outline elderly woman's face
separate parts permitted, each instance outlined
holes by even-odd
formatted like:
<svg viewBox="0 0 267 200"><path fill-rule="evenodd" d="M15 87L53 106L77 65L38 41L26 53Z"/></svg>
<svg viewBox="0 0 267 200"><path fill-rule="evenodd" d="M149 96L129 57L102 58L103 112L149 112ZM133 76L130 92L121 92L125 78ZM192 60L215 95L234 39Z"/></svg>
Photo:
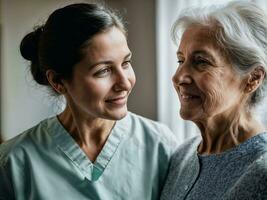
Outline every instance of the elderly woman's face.
<svg viewBox="0 0 267 200"><path fill-rule="evenodd" d="M173 83L179 97L181 105L180 111L181 117L187 120L197 121L206 120L215 116L225 116L225 117L238 107L243 95L242 79L233 69L227 60L227 59L222 53L208 30L201 27L196 26L187 29L183 34L179 48L177 52L177 55L179 66L173 77Z"/></svg>

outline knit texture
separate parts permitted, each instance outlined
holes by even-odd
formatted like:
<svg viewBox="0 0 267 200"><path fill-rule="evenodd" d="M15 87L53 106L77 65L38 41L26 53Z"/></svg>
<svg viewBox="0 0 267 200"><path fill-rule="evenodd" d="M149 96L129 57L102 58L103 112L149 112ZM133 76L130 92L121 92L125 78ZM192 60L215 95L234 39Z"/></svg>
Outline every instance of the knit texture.
<svg viewBox="0 0 267 200"><path fill-rule="evenodd" d="M259 200L267 199L267 133L261 133L251 138L239 145L220 154L215 154L203 156L197 154L197 147L199 143L199 138L194 138L179 148L174 157L171 165L169 174L160 199L169 200L178 200L182 199L191 200L240 200Z"/></svg>

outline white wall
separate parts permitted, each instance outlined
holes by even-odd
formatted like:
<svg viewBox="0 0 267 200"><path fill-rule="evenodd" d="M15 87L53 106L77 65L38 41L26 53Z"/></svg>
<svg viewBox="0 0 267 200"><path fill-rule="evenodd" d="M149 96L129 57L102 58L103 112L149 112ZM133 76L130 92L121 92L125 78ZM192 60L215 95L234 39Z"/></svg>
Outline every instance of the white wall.
<svg viewBox="0 0 267 200"><path fill-rule="evenodd" d="M44 89L44 88L37 85L33 80L29 71L28 64L21 56L19 50L20 41L26 33L30 32L34 25L42 24L47 17L55 8L74 1L34 0L2 0L1 4L2 14L2 42L1 46L2 50L2 63L1 90L2 88L1 97L2 103L1 107L2 123L2 134L4 139L8 139L36 124L38 122L48 116L55 114L55 109L56 104Z"/></svg>
<svg viewBox="0 0 267 200"><path fill-rule="evenodd" d="M19 48L20 41L26 33L31 31L33 26L38 24L42 24L51 12L57 8L75 1L57 0L2 0L1 4L2 22L2 40L1 47L2 51L1 98L2 134L4 139L8 139L37 123L48 116L54 115L55 102L51 98L41 87L36 85L32 80L27 63L20 55ZM133 58L134 66L137 76L137 84L129 103L130 110L154 119L156 118L156 79L154 47L154 0L145 1L137 0L138 1L124 0L110 0L106 3L119 10L126 8L127 12L126 14L129 22L129 37L130 47L134 54Z"/></svg>

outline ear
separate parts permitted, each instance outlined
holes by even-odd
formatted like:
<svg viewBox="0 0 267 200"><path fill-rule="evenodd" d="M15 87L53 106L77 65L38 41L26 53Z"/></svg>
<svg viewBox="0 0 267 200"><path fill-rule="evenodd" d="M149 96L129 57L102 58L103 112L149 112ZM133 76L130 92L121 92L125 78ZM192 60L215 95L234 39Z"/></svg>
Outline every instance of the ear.
<svg viewBox="0 0 267 200"><path fill-rule="evenodd" d="M258 66L252 70L249 74L249 75L245 89L245 92L250 93L251 93L257 90L257 89L262 83L265 77L266 73L263 67L262 66Z"/></svg>
<svg viewBox="0 0 267 200"><path fill-rule="evenodd" d="M50 69L46 71L46 76L48 81L52 87L57 93L61 94L65 94L66 92L66 90L58 73L57 73L53 70Z"/></svg>

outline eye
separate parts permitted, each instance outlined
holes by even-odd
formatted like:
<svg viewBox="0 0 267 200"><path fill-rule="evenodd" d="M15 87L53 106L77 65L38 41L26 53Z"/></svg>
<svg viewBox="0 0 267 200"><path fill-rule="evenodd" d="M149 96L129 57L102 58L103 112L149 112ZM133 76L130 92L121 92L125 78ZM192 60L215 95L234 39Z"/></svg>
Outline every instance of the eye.
<svg viewBox="0 0 267 200"><path fill-rule="evenodd" d="M109 72L110 74L112 70L111 67L106 67L98 71L94 74L94 76L101 77L103 77L109 74Z"/></svg>
<svg viewBox="0 0 267 200"><path fill-rule="evenodd" d="M122 65L124 68L129 68L127 67L131 66L131 60L127 60L123 62Z"/></svg>
<svg viewBox="0 0 267 200"><path fill-rule="evenodd" d="M177 62L179 65L183 64L184 62L184 60L178 59Z"/></svg>
<svg viewBox="0 0 267 200"><path fill-rule="evenodd" d="M200 57L196 57L193 62L194 64L199 65L210 65L211 64L210 61L204 58Z"/></svg>
<svg viewBox="0 0 267 200"><path fill-rule="evenodd" d="M207 62L205 60L201 59L198 59L193 62L198 65L202 64L206 64Z"/></svg>

